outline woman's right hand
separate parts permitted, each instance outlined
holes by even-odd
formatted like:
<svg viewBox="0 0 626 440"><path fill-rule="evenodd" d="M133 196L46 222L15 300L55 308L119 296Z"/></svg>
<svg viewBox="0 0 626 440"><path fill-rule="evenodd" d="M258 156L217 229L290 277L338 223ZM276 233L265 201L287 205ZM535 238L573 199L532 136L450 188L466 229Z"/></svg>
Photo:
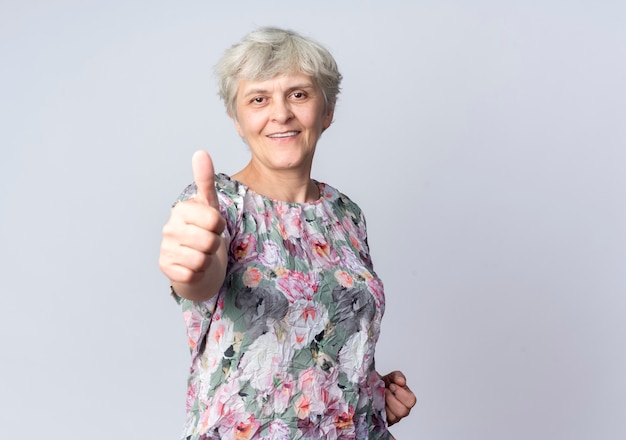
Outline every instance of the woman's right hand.
<svg viewBox="0 0 626 440"><path fill-rule="evenodd" d="M172 210L168 221L163 228L159 265L164 274L170 279L173 289L179 296L195 301L204 301L216 294L224 280L227 262L227 246L224 239L221 235L225 227L226 223L219 210L219 203L214 181L214 168L209 154L203 151L198 151L193 155L192 162L194 181L198 191L193 198L177 203Z"/></svg>
<svg viewBox="0 0 626 440"><path fill-rule="evenodd" d="M385 399L387 420L390 427L391 426L410 414L411 409L416 405L416 395L408 388L406 378L402 372L398 371L394 371L382 377L385 383Z"/></svg>

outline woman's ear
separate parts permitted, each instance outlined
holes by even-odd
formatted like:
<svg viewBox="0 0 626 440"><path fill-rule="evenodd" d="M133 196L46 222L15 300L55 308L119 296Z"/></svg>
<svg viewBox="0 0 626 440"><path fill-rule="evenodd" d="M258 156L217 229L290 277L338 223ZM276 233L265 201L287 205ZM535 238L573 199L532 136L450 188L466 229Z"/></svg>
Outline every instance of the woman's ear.
<svg viewBox="0 0 626 440"><path fill-rule="evenodd" d="M331 125L333 121L334 113L335 103L331 103L333 104L329 104L328 108L327 108L324 116L323 129L324 130L326 130Z"/></svg>

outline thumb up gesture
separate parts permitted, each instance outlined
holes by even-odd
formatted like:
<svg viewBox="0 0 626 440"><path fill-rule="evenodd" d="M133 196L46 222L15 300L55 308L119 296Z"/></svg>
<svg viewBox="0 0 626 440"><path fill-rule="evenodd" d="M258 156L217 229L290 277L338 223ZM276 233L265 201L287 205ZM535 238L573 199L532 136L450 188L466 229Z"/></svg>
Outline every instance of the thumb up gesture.
<svg viewBox="0 0 626 440"><path fill-rule="evenodd" d="M175 292L180 296L195 301L204 301L216 294L224 281L227 262L227 246L221 234L225 227L226 223L219 210L219 203L214 181L214 169L210 155L203 151L198 151L192 157L193 177L198 191L192 199L178 203L172 210L170 217L163 229L159 261L160 268L169 279Z"/></svg>
<svg viewBox="0 0 626 440"><path fill-rule="evenodd" d="M192 165L194 182L197 188L197 193L193 200L197 201L199 203L207 205L219 211L219 203L217 193L215 187L214 174L214 169L211 157L204 151L197 151L192 158ZM219 233L223 231L225 225L224 221L220 224L222 229Z"/></svg>

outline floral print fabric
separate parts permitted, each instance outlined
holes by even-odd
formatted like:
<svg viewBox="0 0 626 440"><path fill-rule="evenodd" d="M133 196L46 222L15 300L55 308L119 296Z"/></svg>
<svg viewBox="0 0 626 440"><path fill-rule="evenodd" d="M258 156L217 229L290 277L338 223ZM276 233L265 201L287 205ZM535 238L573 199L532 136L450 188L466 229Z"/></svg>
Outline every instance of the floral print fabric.
<svg viewBox="0 0 626 440"><path fill-rule="evenodd" d="M198 303L176 297L182 306L192 358L187 394L187 421L183 436L186 440L231 439L287 440L292 439L390 439L385 420L384 384L374 367L374 351L384 307L383 285L373 270L369 255L364 218L357 205L329 185L318 183L321 196L316 202L299 204L276 201L257 194L225 175L218 174L216 180L221 212L228 224L224 233L230 244L229 263L224 283L218 294L209 301ZM190 185L178 199L184 200L194 195L196 186Z"/></svg>

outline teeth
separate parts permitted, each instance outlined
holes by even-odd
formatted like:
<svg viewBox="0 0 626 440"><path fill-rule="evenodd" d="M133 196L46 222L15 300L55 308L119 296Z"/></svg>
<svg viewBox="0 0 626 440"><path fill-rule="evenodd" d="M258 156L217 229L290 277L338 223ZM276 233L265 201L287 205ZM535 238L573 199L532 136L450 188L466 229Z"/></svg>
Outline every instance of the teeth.
<svg viewBox="0 0 626 440"><path fill-rule="evenodd" d="M296 131L289 131L291 132L279 133L269 135L270 138L281 138L285 137L294 136L298 134L298 132Z"/></svg>

